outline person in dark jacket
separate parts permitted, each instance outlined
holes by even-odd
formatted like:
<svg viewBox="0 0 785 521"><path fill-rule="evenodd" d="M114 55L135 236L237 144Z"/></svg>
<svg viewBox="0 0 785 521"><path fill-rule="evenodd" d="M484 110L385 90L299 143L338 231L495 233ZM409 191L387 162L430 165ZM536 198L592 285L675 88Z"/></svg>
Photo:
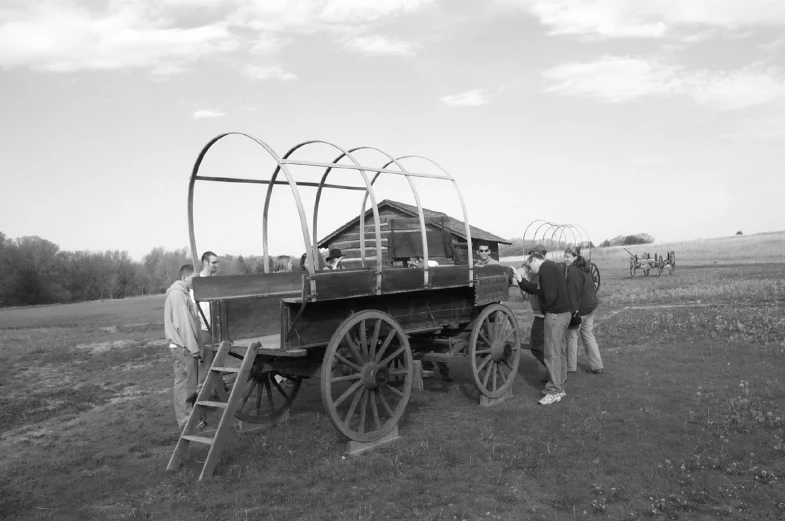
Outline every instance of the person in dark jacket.
<svg viewBox="0 0 785 521"><path fill-rule="evenodd" d="M569 297L567 292L566 281L559 266L539 253L532 253L527 260L527 264L532 272L539 275L539 283L535 284L527 280L517 272L512 272L522 291L537 295L540 309L544 316L544 331L545 363L550 379L544 391L545 396L538 402L543 405L548 405L558 402L566 395L565 388L567 376L567 365L565 335L571 318Z"/></svg>
<svg viewBox="0 0 785 521"><path fill-rule="evenodd" d="M568 268L567 281L568 291L571 301L577 303L578 315L581 319L580 325L569 328L566 335L568 372L577 372L577 349L578 335L580 334L590 366L589 372L593 374L603 374L603 366L597 342L593 332L594 319L598 303L595 287L591 275L590 264L572 248L568 248L563 255Z"/></svg>
<svg viewBox="0 0 785 521"><path fill-rule="evenodd" d="M532 309L533 317L530 334L530 349L533 356L545 367L544 348L544 316L540 310L537 295L521 292L524 300L528 301ZM525 277L528 281L538 285L540 277L530 271L525 261L518 273ZM537 244L529 250L525 254L539 253L545 256L547 252L546 248L542 244ZM541 381L544 384L548 382L549 378L546 367L546 373L544 377Z"/></svg>

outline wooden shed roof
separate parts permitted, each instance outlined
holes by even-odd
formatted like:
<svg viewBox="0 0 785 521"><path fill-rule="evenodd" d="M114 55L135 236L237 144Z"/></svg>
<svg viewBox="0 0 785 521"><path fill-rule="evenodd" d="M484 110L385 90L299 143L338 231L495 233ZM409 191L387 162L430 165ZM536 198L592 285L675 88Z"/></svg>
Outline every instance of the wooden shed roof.
<svg viewBox="0 0 785 521"><path fill-rule="evenodd" d="M423 208L423 212L426 219L430 217L445 217L445 228L457 236L466 239L465 228L464 222L454 218L446 214ZM380 211L385 207L390 207L412 217L418 217L417 207L396 201L386 199L377 204ZM481 240L505 244L512 244L508 241L500 237L478 228L470 225L471 232L473 241ZM318 245L320 248L325 247L336 237L352 226L359 223L359 216L343 225L319 241ZM365 211L366 222L373 222L373 213L371 208Z"/></svg>

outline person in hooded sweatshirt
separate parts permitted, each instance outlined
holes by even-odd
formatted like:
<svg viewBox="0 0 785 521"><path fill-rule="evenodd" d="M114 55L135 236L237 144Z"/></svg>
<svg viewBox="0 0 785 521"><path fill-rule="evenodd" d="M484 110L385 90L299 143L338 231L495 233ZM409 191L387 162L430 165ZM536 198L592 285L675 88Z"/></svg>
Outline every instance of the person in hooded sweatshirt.
<svg viewBox="0 0 785 521"><path fill-rule="evenodd" d="M577 345L579 333L583 342L584 348L590 364L590 368L587 372L598 375L603 373L603 366L597 342L593 332L594 319L598 303L595 286L591 276L590 264L573 248L566 248L564 258L568 270L566 279L568 292L571 302L576 303L581 321L579 325L569 327L566 334L568 372L577 372Z"/></svg>
<svg viewBox="0 0 785 521"><path fill-rule="evenodd" d="M174 384L173 391L175 415L178 425L182 430L187 422L197 396L198 363L200 358L200 347L198 339L200 329L195 305L189 293L193 286L194 268L192 264L186 264L181 267L179 273L179 279L173 283L167 291L164 309L164 324L165 332L174 361Z"/></svg>

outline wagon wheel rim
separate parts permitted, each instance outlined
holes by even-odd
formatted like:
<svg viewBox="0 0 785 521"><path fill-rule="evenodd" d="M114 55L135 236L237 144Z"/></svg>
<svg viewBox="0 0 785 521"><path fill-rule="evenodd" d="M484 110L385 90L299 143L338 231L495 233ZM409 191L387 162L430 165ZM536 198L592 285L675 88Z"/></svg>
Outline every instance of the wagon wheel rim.
<svg viewBox="0 0 785 521"><path fill-rule="evenodd" d="M354 314L343 322L333 335L327 347L321 369L321 394L323 405L336 429L348 439L363 442L374 441L389 433L398 423L403 414L410 397L413 379L413 359L409 342L403 329L390 315L377 311L369 310Z"/></svg>
<svg viewBox="0 0 785 521"><path fill-rule="evenodd" d="M598 292L601 284L601 279L600 272L596 264L592 262L590 266L591 275L593 284L595 288L595 292Z"/></svg>
<svg viewBox="0 0 785 521"><path fill-rule="evenodd" d="M244 387L235 417L245 422L256 424L273 424L289 410L299 391L302 383L302 376L284 376L273 370L253 372L249 375ZM282 376L285 380L278 383L277 376ZM291 387L285 383L286 379L291 383Z"/></svg>
<svg viewBox="0 0 785 521"><path fill-rule="evenodd" d="M520 335L516 318L513 312L507 307L501 304L492 304L482 310L474 323L469 343L469 356L476 385L480 393L490 398L498 398L504 395L511 387L518 368L520 357Z"/></svg>

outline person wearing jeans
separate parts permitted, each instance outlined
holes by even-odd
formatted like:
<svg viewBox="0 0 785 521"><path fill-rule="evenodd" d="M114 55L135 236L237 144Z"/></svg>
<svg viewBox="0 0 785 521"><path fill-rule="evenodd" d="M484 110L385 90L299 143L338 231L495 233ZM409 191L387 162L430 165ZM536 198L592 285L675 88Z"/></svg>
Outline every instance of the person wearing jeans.
<svg viewBox="0 0 785 521"><path fill-rule="evenodd" d="M595 287L591 276L590 265L575 249L569 248L564 253L565 262L568 267L567 281L568 291L571 301L576 301L578 308L578 315L581 319L581 323L577 326L569 328L567 332L567 350L568 372L577 372L577 344L579 334L583 342L585 351L589 361L590 367L589 373L596 374L603 374L603 366L597 342L593 332L594 320L598 303Z"/></svg>
<svg viewBox="0 0 785 521"><path fill-rule="evenodd" d="M539 274L539 284L535 284L527 280L517 272L512 272L521 290L527 293L537 295L540 309L544 316L544 339L545 363L550 379L545 388L545 396L538 402L542 405L549 405L560 401L566 394L567 363L565 335L571 318L570 307L570 302L567 292L566 281L561 269L553 262L545 259L541 253L534 253L529 256L526 263L533 273Z"/></svg>

